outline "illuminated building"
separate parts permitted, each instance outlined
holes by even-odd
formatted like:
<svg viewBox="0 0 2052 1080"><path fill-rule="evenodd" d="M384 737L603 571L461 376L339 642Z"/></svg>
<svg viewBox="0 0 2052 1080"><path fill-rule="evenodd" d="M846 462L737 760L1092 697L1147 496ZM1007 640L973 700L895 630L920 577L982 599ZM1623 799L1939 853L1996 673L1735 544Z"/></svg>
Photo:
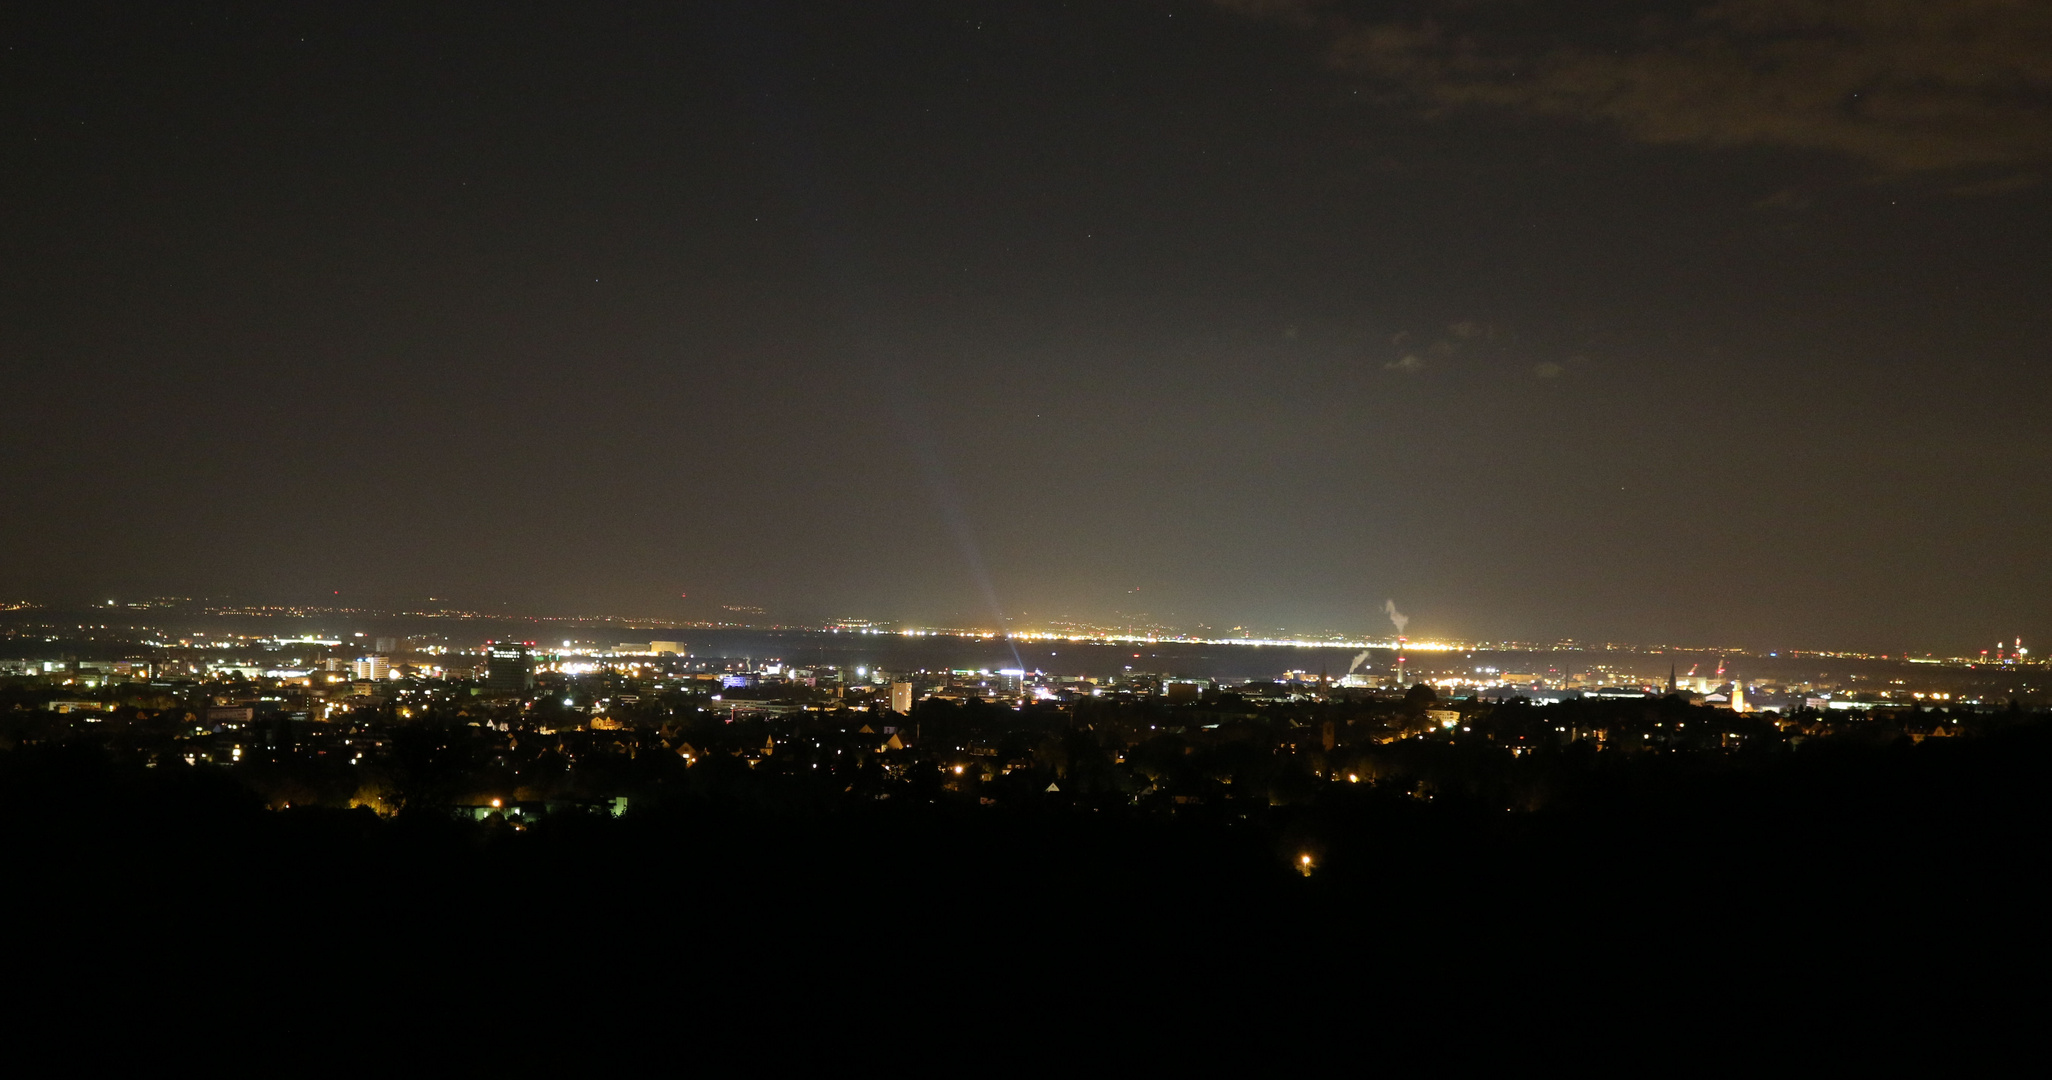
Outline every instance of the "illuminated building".
<svg viewBox="0 0 2052 1080"><path fill-rule="evenodd" d="M913 701L913 684L909 682L894 682L891 687L891 711L903 715L908 715L912 707Z"/></svg>
<svg viewBox="0 0 2052 1080"><path fill-rule="evenodd" d="M374 654L360 658L353 663L354 678L358 680L377 680L389 678L389 660L387 656Z"/></svg>
<svg viewBox="0 0 2052 1080"><path fill-rule="evenodd" d="M488 645L487 687L494 690L521 693L531 691L535 685L530 643L510 642L495 642Z"/></svg>

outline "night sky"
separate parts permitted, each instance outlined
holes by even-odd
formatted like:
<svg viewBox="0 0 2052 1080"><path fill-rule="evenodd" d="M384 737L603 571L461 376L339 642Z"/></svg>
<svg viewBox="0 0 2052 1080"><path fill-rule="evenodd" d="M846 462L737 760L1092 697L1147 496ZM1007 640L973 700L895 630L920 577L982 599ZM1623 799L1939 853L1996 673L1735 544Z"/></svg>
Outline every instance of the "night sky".
<svg viewBox="0 0 2052 1080"><path fill-rule="evenodd" d="M1386 599L1412 616L1411 634L1946 651L2051 635L2047 405L2052 405L2052 5L1994 0L1313 3L1309 0L473 5L351 2L7 5L0 36L0 595L54 601L167 594L390 605L432 596L475 608L800 620L852 617L964 625L1143 618L1181 627L1387 632Z"/></svg>

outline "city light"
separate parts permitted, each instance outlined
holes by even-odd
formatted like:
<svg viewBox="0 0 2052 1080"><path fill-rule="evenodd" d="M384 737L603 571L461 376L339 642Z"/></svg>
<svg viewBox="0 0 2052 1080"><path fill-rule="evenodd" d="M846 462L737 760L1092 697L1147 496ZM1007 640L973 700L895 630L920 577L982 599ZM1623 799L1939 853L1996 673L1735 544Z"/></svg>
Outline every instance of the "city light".
<svg viewBox="0 0 2052 1080"><path fill-rule="evenodd" d="M471 1052L576 1042L576 1072L601 1074L622 1049L672 1066L804 1057L956 1065L1135 1046L1149 1073L1224 1066L1245 1041L1278 1073L1508 1054L1529 1072L1621 1056L1660 1076L1759 1032L1758 1068L1852 1061L1864 1046L2029 1044L2035 861L2052 835L2052 649L2043 648L2052 527L2038 419L2052 403L2052 0L1653 0L1624 4L1321 0L864 4L36 4L0 47L0 361L7 520L0 552L0 836L16 902L9 975L87 1039L287 1072L381 1039ZM243 1048L290 1026L308 1049L259 1057Z"/></svg>

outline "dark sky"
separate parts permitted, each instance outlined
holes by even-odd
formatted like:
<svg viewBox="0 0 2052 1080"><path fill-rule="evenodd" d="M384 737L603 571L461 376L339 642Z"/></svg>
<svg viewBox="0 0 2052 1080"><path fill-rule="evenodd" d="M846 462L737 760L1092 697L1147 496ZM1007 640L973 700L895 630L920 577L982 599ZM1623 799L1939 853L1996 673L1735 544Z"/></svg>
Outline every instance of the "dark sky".
<svg viewBox="0 0 2052 1080"><path fill-rule="evenodd" d="M1419 634L1947 650L2052 634L2047 406L2052 404L2052 5L1983 0L1296 3L1291 0L464 5L351 2L8 5L0 27L0 593L47 600L168 593L373 603L433 595L471 606L713 617L727 604L791 620L847 616L971 624L1144 614L1169 625L1382 631L1393 598Z"/></svg>

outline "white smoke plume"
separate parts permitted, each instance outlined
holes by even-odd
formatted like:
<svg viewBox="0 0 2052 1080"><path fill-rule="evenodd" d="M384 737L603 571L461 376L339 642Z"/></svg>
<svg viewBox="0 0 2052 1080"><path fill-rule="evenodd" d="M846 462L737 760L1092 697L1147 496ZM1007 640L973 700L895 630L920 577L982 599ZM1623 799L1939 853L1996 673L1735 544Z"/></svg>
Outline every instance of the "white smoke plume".
<svg viewBox="0 0 2052 1080"><path fill-rule="evenodd" d="M1367 650L1364 650L1354 657L1347 673L1350 675L1360 668L1370 657L1371 653Z"/></svg>
<svg viewBox="0 0 2052 1080"><path fill-rule="evenodd" d="M1395 627L1398 636L1403 636L1410 618L1398 610L1393 600L1385 600L1385 611Z"/></svg>

